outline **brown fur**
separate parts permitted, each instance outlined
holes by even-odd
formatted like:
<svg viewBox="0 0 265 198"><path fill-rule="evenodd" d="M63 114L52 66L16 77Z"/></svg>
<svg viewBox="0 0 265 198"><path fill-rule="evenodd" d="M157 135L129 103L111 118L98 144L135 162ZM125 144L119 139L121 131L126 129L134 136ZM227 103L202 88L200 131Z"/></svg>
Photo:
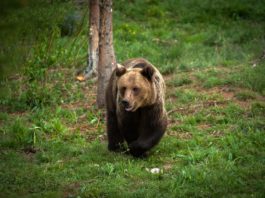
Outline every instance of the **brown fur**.
<svg viewBox="0 0 265 198"><path fill-rule="evenodd" d="M143 155L154 146L158 143L166 130L167 120L166 112L164 106L165 83L159 71L150 63L144 59L140 58L136 59L131 59L120 65L114 70L109 82L106 94L107 118L107 128L109 144L109 150L121 150L124 139L128 144L129 149L131 154L138 157Z"/></svg>

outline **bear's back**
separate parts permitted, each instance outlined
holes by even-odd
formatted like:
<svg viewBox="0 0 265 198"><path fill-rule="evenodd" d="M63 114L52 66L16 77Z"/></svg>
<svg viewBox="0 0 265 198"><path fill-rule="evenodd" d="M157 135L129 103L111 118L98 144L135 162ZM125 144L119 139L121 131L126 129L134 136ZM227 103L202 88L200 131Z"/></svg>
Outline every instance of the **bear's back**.
<svg viewBox="0 0 265 198"><path fill-rule="evenodd" d="M127 69L136 68L143 68L148 65L154 67L152 64L145 59L143 58L132 58L134 59L129 59L122 63L122 65L126 67Z"/></svg>

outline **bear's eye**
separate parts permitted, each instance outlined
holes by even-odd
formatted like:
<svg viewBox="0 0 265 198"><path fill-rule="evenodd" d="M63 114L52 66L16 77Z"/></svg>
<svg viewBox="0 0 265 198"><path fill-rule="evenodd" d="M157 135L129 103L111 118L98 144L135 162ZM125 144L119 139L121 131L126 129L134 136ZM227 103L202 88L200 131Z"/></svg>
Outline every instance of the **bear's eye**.
<svg viewBox="0 0 265 198"><path fill-rule="evenodd" d="M120 89L122 93L124 93L126 89L126 87L121 87L121 89Z"/></svg>
<svg viewBox="0 0 265 198"><path fill-rule="evenodd" d="M134 93L138 93L140 89L141 88L135 87L134 86L133 91Z"/></svg>

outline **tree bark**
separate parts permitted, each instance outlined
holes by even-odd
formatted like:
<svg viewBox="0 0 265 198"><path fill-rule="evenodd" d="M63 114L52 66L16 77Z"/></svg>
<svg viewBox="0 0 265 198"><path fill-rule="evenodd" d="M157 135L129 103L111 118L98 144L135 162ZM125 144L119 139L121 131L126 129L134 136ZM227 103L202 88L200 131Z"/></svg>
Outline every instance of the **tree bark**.
<svg viewBox="0 0 265 198"><path fill-rule="evenodd" d="M99 29L100 17L99 0L90 0L89 3L89 44L88 59L87 63L88 63L86 70L85 68L84 77L85 79L89 78L93 75L97 75L98 59L99 36Z"/></svg>
<svg viewBox="0 0 265 198"><path fill-rule="evenodd" d="M113 70L116 66L116 62L113 45L112 19L112 0L102 0L100 6L100 26L99 39L100 37L99 44L99 52L98 73L97 95L97 104L98 108L103 108L105 105L105 90L110 77Z"/></svg>

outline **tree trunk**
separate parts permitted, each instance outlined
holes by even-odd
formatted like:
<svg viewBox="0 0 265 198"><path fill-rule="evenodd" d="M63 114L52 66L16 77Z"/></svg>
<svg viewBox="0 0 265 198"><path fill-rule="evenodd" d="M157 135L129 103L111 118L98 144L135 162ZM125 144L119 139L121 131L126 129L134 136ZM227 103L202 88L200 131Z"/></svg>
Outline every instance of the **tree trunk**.
<svg viewBox="0 0 265 198"><path fill-rule="evenodd" d="M100 15L99 4L99 0L90 0L89 3L89 44L88 59L87 63L88 63L86 70L85 68L84 77L85 79L89 78L93 75L97 75L98 59L99 36L99 29Z"/></svg>
<svg viewBox="0 0 265 198"><path fill-rule="evenodd" d="M103 108L105 105L105 90L110 77L113 70L116 66L116 62L113 45L112 18L112 0L102 0L101 4L100 5L100 31L99 35L100 39L99 44L99 52L98 73L97 98L97 104L98 108Z"/></svg>

